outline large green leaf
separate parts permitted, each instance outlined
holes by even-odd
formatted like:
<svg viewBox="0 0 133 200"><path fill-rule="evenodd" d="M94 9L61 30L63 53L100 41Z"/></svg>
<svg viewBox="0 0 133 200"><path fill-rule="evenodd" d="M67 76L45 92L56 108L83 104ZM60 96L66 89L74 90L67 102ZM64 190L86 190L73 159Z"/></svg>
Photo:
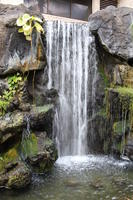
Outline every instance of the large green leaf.
<svg viewBox="0 0 133 200"><path fill-rule="evenodd" d="M31 19L32 17L28 14L24 14L22 17L22 19L24 22L25 23Z"/></svg>
<svg viewBox="0 0 133 200"><path fill-rule="evenodd" d="M32 20L36 21L40 23L44 23L43 22L39 17L32 16Z"/></svg>
<svg viewBox="0 0 133 200"><path fill-rule="evenodd" d="M26 31L31 31L31 26L26 24L23 26L23 30Z"/></svg>
<svg viewBox="0 0 133 200"><path fill-rule="evenodd" d="M24 32L23 28L19 28L18 31L19 33L23 33Z"/></svg>
<svg viewBox="0 0 133 200"><path fill-rule="evenodd" d="M26 38L26 40L31 41L32 37L31 39L31 36L27 35Z"/></svg>
<svg viewBox="0 0 133 200"><path fill-rule="evenodd" d="M26 36L30 36L30 32L28 31L24 31L24 35Z"/></svg>
<svg viewBox="0 0 133 200"><path fill-rule="evenodd" d="M23 17L19 17L16 22L17 26L23 26L25 23L22 18Z"/></svg>
<svg viewBox="0 0 133 200"><path fill-rule="evenodd" d="M44 33L44 30L42 26L37 22L35 22L35 27L38 32L41 33L41 32Z"/></svg>
<svg viewBox="0 0 133 200"><path fill-rule="evenodd" d="M32 27L29 25L25 24L23 27L24 35L31 35L32 31Z"/></svg>

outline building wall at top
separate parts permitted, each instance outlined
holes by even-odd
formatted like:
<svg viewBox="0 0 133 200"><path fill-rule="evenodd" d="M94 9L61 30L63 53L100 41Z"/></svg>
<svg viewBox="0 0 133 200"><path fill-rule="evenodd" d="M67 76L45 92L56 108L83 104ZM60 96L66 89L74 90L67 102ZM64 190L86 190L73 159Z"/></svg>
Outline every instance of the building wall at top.
<svg viewBox="0 0 133 200"><path fill-rule="evenodd" d="M0 3L7 4L18 5L23 3L23 0L0 0Z"/></svg>
<svg viewBox="0 0 133 200"><path fill-rule="evenodd" d="M132 7L133 9L133 0L118 0L118 7Z"/></svg>
<svg viewBox="0 0 133 200"><path fill-rule="evenodd" d="M133 0L117 0L118 4L118 7L133 7ZM24 0L0 0L0 3L9 4L16 5L20 4L24 2ZM92 13L96 12L96 11L100 10L100 0L92 0ZM30 0L28 1L33 3L34 1L35 0L30 1Z"/></svg>
<svg viewBox="0 0 133 200"><path fill-rule="evenodd" d="M96 12L96 11L100 10L100 0L92 0L92 13Z"/></svg>

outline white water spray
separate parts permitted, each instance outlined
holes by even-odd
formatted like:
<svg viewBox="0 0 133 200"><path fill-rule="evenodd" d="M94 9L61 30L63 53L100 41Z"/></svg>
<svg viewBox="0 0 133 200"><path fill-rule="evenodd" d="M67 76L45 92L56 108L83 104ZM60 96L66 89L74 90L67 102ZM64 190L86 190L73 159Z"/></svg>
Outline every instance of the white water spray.
<svg viewBox="0 0 133 200"><path fill-rule="evenodd" d="M56 140L59 156L74 155L83 155L88 154L87 136L88 110L88 103L95 104L95 88L94 88L95 80L91 77L94 77L96 73L96 54L93 45L93 38L90 34L89 29L89 25L86 23L67 23L59 21L48 21L46 26L47 34L47 49L48 71L49 82L48 83L48 89L54 88L58 90L59 96L59 102L57 106L56 111L53 128L54 135ZM93 111L90 112L93 114Z"/></svg>

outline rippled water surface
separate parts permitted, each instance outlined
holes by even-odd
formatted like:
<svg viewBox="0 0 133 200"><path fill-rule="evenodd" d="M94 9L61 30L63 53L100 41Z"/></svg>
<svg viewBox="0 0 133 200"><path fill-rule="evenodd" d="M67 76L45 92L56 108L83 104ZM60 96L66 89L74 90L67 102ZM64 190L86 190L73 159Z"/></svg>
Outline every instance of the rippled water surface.
<svg viewBox="0 0 133 200"><path fill-rule="evenodd" d="M33 176L33 183L26 191L18 192L0 192L0 200L89 200L104 200L108 199L114 200L118 199L119 200L133 200L133 168L132 163L125 161L117 161L112 158L109 158L105 156L90 156L83 157L65 157L58 159L54 167L50 173L44 176Z"/></svg>

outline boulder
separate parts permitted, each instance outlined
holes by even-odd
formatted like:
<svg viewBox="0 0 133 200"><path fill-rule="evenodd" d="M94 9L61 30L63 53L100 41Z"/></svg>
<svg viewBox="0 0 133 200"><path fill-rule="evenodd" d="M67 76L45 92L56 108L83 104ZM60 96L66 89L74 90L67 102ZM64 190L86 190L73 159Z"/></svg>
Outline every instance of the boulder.
<svg viewBox="0 0 133 200"><path fill-rule="evenodd" d="M54 144L52 140L48 138L46 132L37 132L29 135L29 136L24 138L21 144L21 150L23 157L23 158L32 169L32 170L36 172L43 173L49 171L53 165L57 158L57 152Z"/></svg>
<svg viewBox="0 0 133 200"><path fill-rule="evenodd" d="M0 75L5 75L16 72L17 71L21 71L23 72L31 70L38 70L44 68L46 61L45 54L41 37L39 34L34 33L32 39L32 44L31 42L26 40L24 35L22 33L18 33L18 29L16 26L16 22L17 18L21 16L25 13L28 13L32 15L39 15L38 13L34 13L32 12L22 5L17 6L7 5L0 4L0 47L1 45L0 54Z"/></svg>
<svg viewBox="0 0 133 200"><path fill-rule="evenodd" d="M16 147L13 147L6 152L2 154L1 153L0 160L0 188L5 188L12 189L10 188L16 189L20 189L26 187L31 181L31 173L29 169L26 166L21 160Z"/></svg>
<svg viewBox="0 0 133 200"><path fill-rule="evenodd" d="M32 130L42 131L46 131L47 132L49 137L52 137L52 124L54 115L54 111L53 107L54 108L53 104L47 104L47 105L35 107L33 107L29 115L30 122L30 126Z"/></svg>
<svg viewBox="0 0 133 200"><path fill-rule="evenodd" d="M119 58L124 61L128 62L131 66L133 63L133 36L131 31L132 17L133 13L133 9L131 8L118 8L111 6L107 7L107 8L97 12L93 14L89 17L90 29L92 33L96 35L100 43L104 48L105 50L114 56Z"/></svg>
<svg viewBox="0 0 133 200"><path fill-rule="evenodd" d="M53 107L54 108L52 104L48 104L43 106L37 107L35 106L27 107L31 110L20 111L16 111L6 115L6 116L0 119L0 152L2 152L6 149L7 149L9 145L13 145L19 141L21 141L22 136L23 132L27 131L28 128L30 132L31 131L34 130L41 131L46 131L48 135L48 137L52 138L52 125L54 113Z"/></svg>
<svg viewBox="0 0 133 200"><path fill-rule="evenodd" d="M19 189L24 188L30 184L31 180L31 173L30 171L23 162L18 162L18 164L14 169L9 172L8 173L8 179L7 186L8 188Z"/></svg>
<svg viewBox="0 0 133 200"><path fill-rule="evenodd" d="M24 114L20 112L15 112L10 115L5 117L6 118L0 119L0 152L3 151L4 151L12 144L13 146L15 142L16 143L19 140L21 140L21 138L23 130L26 126L26 122L24 120Z"/></svg>

